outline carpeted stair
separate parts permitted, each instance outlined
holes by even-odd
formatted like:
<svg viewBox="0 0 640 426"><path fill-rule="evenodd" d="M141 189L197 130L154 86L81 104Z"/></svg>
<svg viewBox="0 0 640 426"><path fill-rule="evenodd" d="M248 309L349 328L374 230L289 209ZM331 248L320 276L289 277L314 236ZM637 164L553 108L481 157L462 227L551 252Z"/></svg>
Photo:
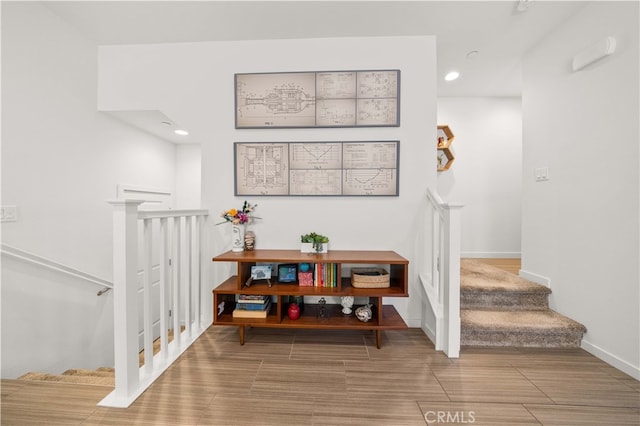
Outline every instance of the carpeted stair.
<svg viewBox="0 0 640 426"><path fill-rule="evenodd" d="M113 368L101 367L95 370L81 369L71 369L66 371L61 374L55 374L32 372L27 373L17 378L20 380L36 380L45 381L64 382L80 384L87 384L109 386L115 386L115 371Z"/></svg>
<svg viewBox="0 0 640 426"><path fill-rule="evenodd" d="M28 372L19 377L18 380L34 380L56 382L66 382L80 384L88 384L110 386L115 386L115 369L108 367L101 367L94 370L86 369L71 369L67 370L61 374L55 374L36 372ZM154 355L158 353L160 349L160 339L158 338L153 341L153 351ZM139 366L144 366L144 349L139 354ZM173 328L168 331L168 342L173 341ZM184 326L182 326L180 331L184 331Z"/></svg>
<svg viewBox="0 0 640 426"><path fill-rule="evenodd" d="M548 309L548 295L552 292L549 288L523 279L516 275L473 259L461 259L461 346L555 347L560 348L579 347L586 329L582 324Z"/></svg>

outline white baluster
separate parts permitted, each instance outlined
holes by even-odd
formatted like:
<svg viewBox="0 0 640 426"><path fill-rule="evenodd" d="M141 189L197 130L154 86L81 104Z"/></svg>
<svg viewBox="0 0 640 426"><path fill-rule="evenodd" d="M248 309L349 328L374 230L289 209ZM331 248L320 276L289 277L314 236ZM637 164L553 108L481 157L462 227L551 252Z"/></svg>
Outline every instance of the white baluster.
<svg viewBox="0 0 640 426"><path fill-rule="evenodd" d="M146 374L150 374L153 369L153 317L151 304L152 300L152 236L152 219L143 219L143 254L144 258L143 269L143 331L144 353L144 367Z"/></svg>
<svg viewBox="0 0 640 426"><path fill-rule="evenodd" d="M173 237L172 242L173 260L172 264L173 268L173 295L172 306L174 339L176 346L180 346L181 339L180 318L180 285L181 277L180 273L181 269L181 255L180 251L181 235L181 218L175 217L173 225Z"/></svg>
<svg viewBox="0 0 640 426"><path fill-rule="evenodd" d="M200 303L201 297L201 263L200 259L201 255L201 233L202 217L194 217L194 235L193 248L192 250L194 262L192 277L195 281L194 286L194 324L197 329L201 329L201 308Z"/></svg>
<svg viewBox="0 0 640 426"><path fill-rule="evenodd" d="M192 252L191 248L192 234L192 226L193 220L192 216L185 217L184 227L185 226L184 234L183 255L184 266L183 270L184 274L181 285L182 285L184 309L184 320L186 336L191 336L191 306L192 302L191 297L191 290L192 270L191 266L192 262Z"/></svg>
<svg viewBox="0 0 640 426"><path fill-rule="evenodd" d="M170 255L168 243L168 219L163 217L160 221L159 236L160 240L159 245L160 277L159 285L160 297L160 339L161 344L160 349L160 357L165 360L168 356L168 313L170 308L168 304L168 290L170 287L170 278L169 261Z"/></svg>

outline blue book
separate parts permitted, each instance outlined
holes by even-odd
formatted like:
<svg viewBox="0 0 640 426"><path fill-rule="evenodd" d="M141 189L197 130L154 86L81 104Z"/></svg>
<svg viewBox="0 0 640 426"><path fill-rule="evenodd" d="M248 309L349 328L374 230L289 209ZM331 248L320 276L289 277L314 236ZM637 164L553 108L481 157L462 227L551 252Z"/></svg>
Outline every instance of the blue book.
<svg viewBox="0 0 640 426"><path fill-rule="evenodd" d="M236 309L241 310L254 310L258 311L261 310L266 310L270 308L270 300L263 304L261 303L237 303L236 305Z"/></svg>

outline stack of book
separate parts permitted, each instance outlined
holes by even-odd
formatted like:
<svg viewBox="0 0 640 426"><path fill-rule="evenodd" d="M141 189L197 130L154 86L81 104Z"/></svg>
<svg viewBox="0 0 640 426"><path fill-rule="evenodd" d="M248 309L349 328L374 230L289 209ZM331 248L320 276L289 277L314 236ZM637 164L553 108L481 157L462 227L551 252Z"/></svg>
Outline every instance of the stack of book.
<svg viewBox="0 0 640 426"><path fill-rule="evenodd" d="M241 294L236 302L236 307L233 312L233 318L267 318L267 316L271 306L271 296L267 295L251 295Z"/></svg>
<svg viewBox="0 0 640 426"><path fill-rule="evenodd" d="M316 263L314 269L314 274L313 281L315 287L337 287L337 282L339 277L337 275L338 269L336 263Z"/></svg>

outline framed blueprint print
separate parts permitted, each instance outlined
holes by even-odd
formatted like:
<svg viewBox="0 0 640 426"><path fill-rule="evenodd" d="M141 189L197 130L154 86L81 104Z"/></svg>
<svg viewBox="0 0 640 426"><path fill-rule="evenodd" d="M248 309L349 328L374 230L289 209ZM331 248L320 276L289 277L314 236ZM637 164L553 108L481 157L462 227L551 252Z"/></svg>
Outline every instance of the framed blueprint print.
<svg viewBox="0 0 640 426"><path fill-rule="evenodd" d="M235 142L234 147L235 179L235 195L240 196L279 196L398 196L399 141L356 141L354 142L275 142L271 143Z"/></svg>
<svg viewBox="0 0 640 426"><path fill-rule="evenodd" d="M352 71L338 71L235 74L235 127L239 129L260 128L358 127L397 127L400 123L400 70L354 70Z"/></svg>

